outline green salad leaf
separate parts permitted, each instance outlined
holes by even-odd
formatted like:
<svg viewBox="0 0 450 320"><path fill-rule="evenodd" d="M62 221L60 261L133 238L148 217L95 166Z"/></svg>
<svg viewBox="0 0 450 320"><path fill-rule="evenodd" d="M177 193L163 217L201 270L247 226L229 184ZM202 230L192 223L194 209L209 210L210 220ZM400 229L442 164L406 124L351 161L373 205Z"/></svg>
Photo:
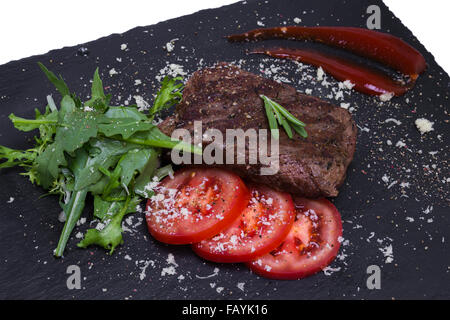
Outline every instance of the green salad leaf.
<svg viewBox="0 0 450 320"><path fill-rule="evenodd" d="M61 95L63 97L67 95L71 95L68 87L61 76L57 77L54 73L50 71L40 62L38 62L38 65L53 85L54 85Z"/></svg>
<svg viewBox="0 0 450 320"><path fill-rule="evenodd" d="M0 158L6 160L0 164L0 169L4 168L8 168L21 165L25 165L34 161L36 157L36 153L30 151L24 150L17 150L9 148L4 146L0 146Z"/></svg>
<svg viewBox="0 0 450 320"><path fill-rule="evenodd" d="M58 122L58 112L53 112L47 115L39 115L34 119L26 119L19 117L15 116L14 114L10 114L9 117L16 129L26 132L38 129L43 125L56 125Z"/></svg>
<svg viewBox="0 0 450 320"><path fill-rule="evenodd" d="M129 210L129 205L132 197L128 196L124 204L116 214L114 214L106 224L102 230L94 229L89 229L86 233L82 241L78 242L78 247L85 248L93 244L99 245L108 250L111 255L114 250L118 245L123 243L122 233L123 231L121 226L123 218Z"/></svg>
<svg viewBox="0 0 450 320"><path fill-rule="evenodd" d="M148 120L144 121L140 121L132 118L114 118L112 119L107 119L102 123L98 124L99 131L107 137L111 137L117 135L121 135L125 139L127 139L135 133L139 131L147 131L153 128L155 126Z"/></svg>
<svg viewBox="0 0 450 320"><path fill-rule="evenodd" d="M137 148L138 146L124 142L106 138L97 138L91 140L88 145L89 157L84 168L80 170L79 174L75 176L75 181L74 190L80 190L98 182L104 174L100 170L100 168L108 169L119 161L120 157L129 151Z"/></svg>
<svg viewBox="0 0 450 320"><path fill-rule="evenodd" d="M104 221L108 218L115 215L124 207L125 201L107 201L102 199L102 197L98 195L94 197L94 216L102 221ZM134 213L136 211L136 207L140 204L142 198L136 196L130 200L126 214L130 213Z"/></svg>
<svg viewBox="0 0 450 320"><path fill-rule="evenodd" d="M60 204L65 214L66 219L57 247L54 253L55 256L60 257L62 256L67 243L72 232L75 226L81 215L85 205L85 201L87 194L87 189L82 190L69 192L67 202ZM76 151L76 153L69 166L74 175L78 175L85 165L88 159L88 155L86 151L82 148Z"/></svg>
<svg viewBox="0 0 450 320"><path fill-rule="evenodd" d="M36 160L37 164L37 173L39 174L41 183L44 188L49 188L54 180L59 176L59 167L67 165L64 152L72 152L80 148L93 137L97 137L97 114L90 112L85 112L75 106L74 100L70 97L66 95L61 102L61 108L58 114L58 125L55 135L54 142L47 147L42 154L39 155Z"/></svg>
<svg viewBox="0 0 450 320"><path fill-rule="evenodd" d="M11 114L9 117L16 129L24 132L35 131L39 133L34 139L34 146L26 150L17 150L0 145L0 169L18 166L26 169L22 174L28 176L31 182L40 185L50 194L57 194L60 198L60 205L64 212L65 222L54 254L58 257L62 256L79 219L83 213L87 199L92 196L94 200L93 218L100 220L103 228L89 229L77 247L85 248L90 245L99 245L112 253L118 245L122 243L122 221L125 215L133 213L144 198L153 195L151 185L173 172L170 165L159 168L159 157L162 148L175 149L201 154L201 148L172 139L161 132L153 122L154 117L160 112L180 102L182 98L183 83L181 78L164 78L151 109L147 112L142 112L135 106L110 106L111 95L105 93L98 67L94 73L89 100L83 102L70 90L61 76L57 76L40 63L40 68L62 97L59 107L50 95L47 96L47 105L43 114L36 108L33 119L27 119Z"/></svg>
<svg viewBox="0 0 450 320"><path fill-rule="evenodd" d="M121 106L115 107L109 107L107 111L106 111L104 115L106 118L113 119L121 119L125 118L132 119L140 121L145 121L148 119L146 115L142 112L138 111L137 106L133 105L131 106L125 107Z"/></svg>
<svg viewBox="0 0 450 320"><path fill-rule="evenodd" d="M182 95L181 90L183 86L182 79L181 77L172 78L172 79L166 76L161 83L161 87L157 94L153 105L149 112L150 119L153 119L155 115L165 109L169 108L174 105L179 103L182 99Z"/></svg>

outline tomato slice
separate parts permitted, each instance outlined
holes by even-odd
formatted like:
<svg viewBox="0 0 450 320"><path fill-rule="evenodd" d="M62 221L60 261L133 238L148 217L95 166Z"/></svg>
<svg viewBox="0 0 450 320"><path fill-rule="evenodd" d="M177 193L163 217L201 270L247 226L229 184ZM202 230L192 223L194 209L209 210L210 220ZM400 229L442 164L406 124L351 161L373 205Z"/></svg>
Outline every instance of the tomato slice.
<svg viewBox="0 0 450 320"><path fill-rule="evenodd" d="M232 223L247 205L251 194L241 179L233 173L221 169L195 168L178 171L173 178L167 177L154 189L155 195L147 201L146 216L148 228L153 237L162 242L172 244L189 244L210 238Z"/></svg>
<svg viewBox="0 0 450 320"><path fill-rule="evenodd" d="M299 279L313 274L321 270L334 260L340 248L340 238L342 235L342 224L340 215L336 208L332 203L325 199L313 200L302 198L294 198L296 209L296 214L295 221L289 233L283 243L275 250L247 264L252 271L267 278L276 279Z"/></svg>
<svg viewBox="0 0 450 320"><path fill-rule="evenodd" d="M289 194L276 191L264 186L251 185L249 188L252 196L246 208L232 224L232 225L212 238L193 245L193 250L200 256L208 260L218 262L244 262L252 260L257 257L269 252L279 246L289 231L294 219L294 205L291 197Z"/></svg>

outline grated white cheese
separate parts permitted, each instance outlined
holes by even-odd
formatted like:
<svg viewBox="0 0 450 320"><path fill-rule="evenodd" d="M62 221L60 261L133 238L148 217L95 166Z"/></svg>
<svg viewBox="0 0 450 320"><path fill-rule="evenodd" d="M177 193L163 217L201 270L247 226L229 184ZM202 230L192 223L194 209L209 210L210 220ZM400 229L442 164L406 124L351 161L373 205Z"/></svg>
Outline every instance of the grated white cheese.
<svg viewBox="0 0 450 320"><path fill-rule="evenodd" d="M389 118L384 121L386 123L392 122L396 124L397 125L401 125L402 122L394 118Z"/></svg>
<svg viewBox="0 0 450 320"><path fill-rule="evenodd" d="M216 267L213 272L213 273L207 276L202 276L196 275L196 278L201 279L205 279L217 276L218 275L220 270L218 270L220 269Z"/></svg>
<svg viewBox="0 0 450 320"><path fill-rule="evenodd" d="M350 106L350 103L341 103L340 106L342 108L348 110Z"/></svg>
<svg viewBox="0 0 450 320"><path fill-rule="evenodd" d="M237 286L241 291L245 291L244 290L245 283L243 282L239 282L238 284L237 282Z"/></svg>
<svg viewBox="0 0 450 320"><path fill-rule="evenodd" d="M109 75L112 76L118 74L118 72L114 69L116 68L113 68L109 70Z"/></svg>
<svg viewBox="0 0 450 320"><path fill-rule="evenodd" d="M173 63L169 64L160 70L158 76L157 74L155 78L159 81L163 81L161 80L167 75L171 77L184 76L188 75L187 74L184 70L182 65L181 65Z"/></svg>
<svg viewBox="0 0 450 320"><path fill-rule="evenodd" d="M341 267L332 268L331 266L328 266L326 267L322 270L325 275L328 276L332 275L335 272L337 272L341 270Z"/></svg>
<svg viewBox="0 0 450 320"><path fill-rule="evenodd" d="M394 260L393 255L393 249L392 244L389 245L383 248L379 248L379 249L383 254L386 259L385 258L385 263L390 263Z"/></svg>
<svg viewBox="0 0 450 320"><path fill-rule="evenodd" d="M324 78L324 74L325 74L323 69L321 68L323 67L319 67L317 70L317 79L318 81L322 81Z"/></svg>
<svg viewBox="0 0 450 320"><path fill-rule="evenodd" d="M175 275L176 274L176 270L174 266L171 266L163 268L161 272L161 276L171 275Z"/></svg>
<svg viewBox="0 0 450 320"><path fill-rule="evenodd" d="M420 131L421 135L434 130L433 126L434 124L434 122L432 122L424 118L420 118L415 121L415 124L418 130Z"/></svg>
<svg viewBox="0 0 450 320"><path fill-rule="evenodd" d="M175 49L175 41L178 41L179 39L180 38L177 38L173 39L166 43L167 44L163 47L167 50L166 51L170 53L171 52Z"/></svg>
<svg viewBox="0 0 450 320"><path fill-rule="evenodd" d="M383 102L385 102L391 100L394 95L394 93L390 92L382 94L379 97L379 99Z"/></svg>
<svg viewBox="0 0 450 320"><path fill-rule="evenodd" d="M344 88L350 90L356 85L349 80L345 80L343 83Z"/></svg>
<svg viewBox="0 0 450 320"><path fill-rule="evenodd" d="M136 264L140 263L144 265L141 267L139 267L141 271L141 272L139 275L139 279L142 281L146 276L146 271L149 266L155 267L154 266L155 264L153 260L141 260L140 262L136 261Z"/></svg>
<svg viewBox="0 0 450 320"><path fill-rule="evenodd" d="M62 223L64 223L66 220L66 215L64 211L61 211L59 215L58 216L58 221Z"/></svg>
<svg viewBox="0 0 450 320"><path fill-rule="evenodd" d="M134 96L132 97L134 98L139 111L144 111L149 109L150 105L149 103L145 101L143 97L139 95Z"/></svg>

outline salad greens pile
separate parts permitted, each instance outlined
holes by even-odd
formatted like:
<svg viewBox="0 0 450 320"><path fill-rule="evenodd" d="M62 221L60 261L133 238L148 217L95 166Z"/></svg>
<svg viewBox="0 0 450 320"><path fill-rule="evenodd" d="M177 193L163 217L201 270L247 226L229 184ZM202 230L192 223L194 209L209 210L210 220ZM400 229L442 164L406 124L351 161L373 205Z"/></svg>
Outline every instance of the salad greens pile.
<svg viewBox="0 0 450 320"><path fill-rule="evenodd" d="M35 119L24 119L11 114L9 117L16 129L26 132L34 130L39 130L34 147L26 150L16 150L0 145L0 169L17 166L23 167L30 181L45 188L49 194L56 194L60 196L60 204L65 216L65 223L54 256L62 257L68 240L82 213L88 194L94 197L94 217L100 221L96 228L87 231L78 246L83 248L95 244L103 247L112 253L117 246L122 243L122 220L126 214L135 212L137 207L142 200L152 195L148 185L172 173L171 165L159 168L159 156L162 148L177 149L187 152L201 154L201 148L172 139L161 132L153 121L156 114L180 102L182 97L183 84L180 77L170 79L166 77L162 82L153 104L147 113L139 111L136 105L126 106L110 106L111 96L104 93L102 82L97 68L94 74L90 99L84 103L75 94L71 92L61 76L57 76L40 63L40 67L62 96L59 110L51 96L47 96L48 105L43 113L35 109Z"/></svg>

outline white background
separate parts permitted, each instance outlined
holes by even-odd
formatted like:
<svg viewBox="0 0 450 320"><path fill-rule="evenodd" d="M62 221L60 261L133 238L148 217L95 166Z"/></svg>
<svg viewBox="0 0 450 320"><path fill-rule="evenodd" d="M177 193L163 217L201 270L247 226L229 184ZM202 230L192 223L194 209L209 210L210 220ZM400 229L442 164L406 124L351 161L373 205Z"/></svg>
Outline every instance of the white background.
<svg viewBox="0 0 450 320"><path fill-rule="evenodd" d="M0 64L37 54L42 54L52 49L75 45L93 40L114 33L121 33L134 27L154 24L158 22L195 12L202 9L217 7L236 2L236 0L128 0L78 0L74 2L65 0L37 0L31 1L5 0L0 3ZM450 34L450 0L384 0L390 8L416 36L419 40L435 57L437 61L446 71L450 73Z"/></svg>

